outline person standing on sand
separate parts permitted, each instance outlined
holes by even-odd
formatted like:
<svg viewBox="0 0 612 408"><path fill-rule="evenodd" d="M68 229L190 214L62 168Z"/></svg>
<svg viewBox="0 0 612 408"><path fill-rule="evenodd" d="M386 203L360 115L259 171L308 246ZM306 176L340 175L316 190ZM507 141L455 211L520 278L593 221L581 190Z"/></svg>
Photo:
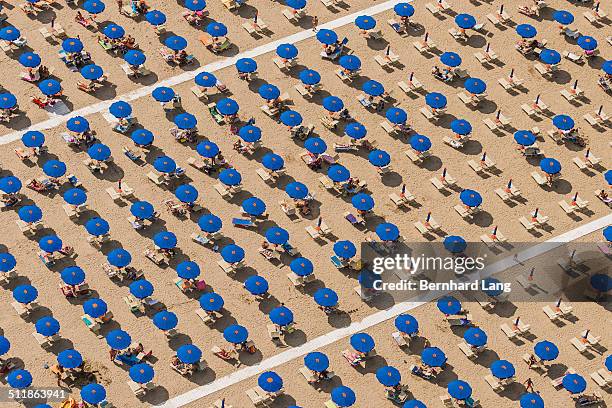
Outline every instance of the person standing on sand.
<svg viewBox="0 0 612 408"><path fill-rule="evenodd" d="M531 378L529 378L522 384L524 384L527 392L529 392L533 393L534 391L534 386L533 382Z"/></svg>
<svg viewBox="0 0 612 408"><path fill-rule="evenodd" d="M122 9L123 11L123 0L116 0L119 11L119 14L122 14L123 13Z"/></svg>
<svg viewBox="0 0 612 408"><path fill-rule="evenodd" d="M313 16L312 21L312 28L313 32L317 32L318 20L318 16Z"/></svg>

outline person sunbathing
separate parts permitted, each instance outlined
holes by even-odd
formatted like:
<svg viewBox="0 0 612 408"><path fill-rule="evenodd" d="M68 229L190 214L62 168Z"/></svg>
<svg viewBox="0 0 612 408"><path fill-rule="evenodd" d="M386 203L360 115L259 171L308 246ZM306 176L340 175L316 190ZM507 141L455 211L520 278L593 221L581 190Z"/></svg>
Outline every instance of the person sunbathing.
<svg viewBox="0 0 612 408"><path fill-rule="evenodd" d="M309 206L309 202L305 200L295 200L295 208L303 215L308 215L312 212Z"/></svg>
<svg viewBox="0 0 612 408"><path fill-rule="evenodd" d="M15 195L11 194L12 195L7 195L2 197L1 200L5 207L9 207L15 205L19 200Z"/></svg>
<svg viewBox="0 0 612 408"><path fill-rule="evenodd" d="M603 189L596 195L605 203L610 203L612 202L612 198L610 198L608 193Z"/></svg>
<svg viewBox="0 0 612 408"><path fill-rule="evenodd" d="M270 249L270 243L269 245L268 241L263 241L260 248L260 252L264 257L268 258L272 257L274 251L271 247Z"/></svg>

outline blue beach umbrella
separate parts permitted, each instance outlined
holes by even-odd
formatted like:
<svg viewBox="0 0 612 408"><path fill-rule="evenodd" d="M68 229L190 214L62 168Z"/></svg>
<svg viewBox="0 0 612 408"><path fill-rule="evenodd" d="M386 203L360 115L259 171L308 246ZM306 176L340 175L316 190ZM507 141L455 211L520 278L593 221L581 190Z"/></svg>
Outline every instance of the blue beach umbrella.
<svg viewBox="0 0 612 408"><path fill-rule="evenodd" d="M612 371L612 355L609 355L606 359L604 364L607 370Z"/></svg>
<svg viewBox="0 0 612 408"><path fill-rule="evenodd" d="M476 24L476 20L475 17L469 14L462 13L455 16L455 22L459 28L464 29L469 29L473 28Z"/></svg>
<svg viewBox="0 0 612 408"><path fill-rule="evenodd" d="M22 136L21 140L25 147L34 148L42 147L45 141L45 137L43 133L39 131L28 131Z"/></svg>
<svg viewBox="0 0 612 408"><path fill-rule="evenodd" d="M444 52L440 57L440 62L449 67L457 67L457 66L461 65L462 60L460 56L456 53L452 52Z"/></svg>
<svg viewBox="0 0 612 408"><path fill-rule="evenodd" d="M27 304L32 302L36 299L38 295L38 291L34 286L30 285L19 285L14 289L12 294L14 299L18 302L23 304Z"/></svg>
<svg viewBox="0 0 612 408"><path fill-rule="evenodd" d="M512 363L506 360L497 360L492 363L490 368L491 372L496 378L503 379L512 378L515 374L515 369Z"/></svg>
<svg viewBox="0 0 612 408"><path fill-rule="evenodd" d="M560 130L564 131L568 131L574 128L575 124L574 120L568 115L562 114L553 117L553 125Z"/></svg>
<svg viewBox="0 0 612 408"><path fill-rule="evenodd" d="M111 151L108 146L101 143L94 143L87 151L87 152L91 159L99 161L104 161L108 159L111 155Z"/></svg>
<svg viewBox="0 0 612 408"><path fill-rule="evenodd" d="M18 389L22 389L26 388L30 386L32 382L32 376L28 370L22 369L16 369L11 371L6 378L8 383L10 387Z"/></svg>
<svg viewBox="0 0 612 408"><path fill-rule="evenodd" d="M132 108L131 108L130 104L124 101L117 101L110 105L109 110L110 113L117 118L126 118L130 116L132 112Z"/></svg>
<svg viewBox="0 0 612 408"><path fill-rule="evenodd" d="M308 369L319 373L324 371L329 368L329 359L324 353L320 352L309 352L304 358L304 364Z"/></svg>
<svg viewBox="0 0 612 408"><path fill-rule="evenodd" d="M176 266L176 271L179 278L186 279L196 279L200 274L200 268L198 264L192 261L184 261Z"/></svg>
<svg viewBox="0 0 612 408"><path fill-rule="evenodd" d="M448 384L447 390L451 397L460 400L465 400L469 398L472 393L472 389L470 385L466 382L461 380L454 380Z"/></svg>
<svg viewBox="0 0 612 408"><path fill-rule="evenodd" d="M305 0L285 0L285 4L289 7L293 9L298 10L305 8L307 1Z"/></svg>
<svg viewBox="0 0 612 408"><path fill-rule="evenodd" d="M341 67L350 71L355 71L361 68L361 61L358 56L354 55L344 55L339 58L339 63Z"/></svg>
<svg viewBox="0 0 612 408"><path fill-rule="evenodd" d="M201 217L198 221L198 225L201 230L208 233L214 233L220 230L222 226L222 220L215 215L211 214L206 214Z"/></svg>
<svg viewBox="0 0 612 408"><path fill-rule="evenodd" d="M106 398L106 390L102 385L94 383L90 383L81 389L80 395L82 399L87 403L96 405L105 400Z"/></svg>
<svg viewBox="0 0 612 408"><path fill-rule="evenodd" d="M436 92L431 92L433 93L428 93L425 97L426 104L432 108L435 109L442 109L446 107L447 103L447 99L443 94Z"/></svg>
<svg viewBox="0 0 612 408"><path fill-rule="evenodd" d="M396 124L401 124L405 123L408 117L406 111L400 108L394 107L392 107L387 110L385 115L386 117L391 123Z"/></svg>
<svg viewBox="0 0 612 408"><path fill-rule="evenodd" d="M68 285L74 286L79 285L84 282L86 277L84 270L77 266L71 266L64 268L61 272L61 277L62 281Z"/></svg>
<svg viewBox="0 0 612 408"><path fill-rule="evenodd" d="M363 353L368 353L374 349L375 345L374 339L370 335L366 333L356 333L350 337L350 343L353 348L357 351Z"/></svg>
<svg viewBox="0 0 612 408"><path fill-rule="evenodd" d="M533 38L537 35L537 31L535 27L529 24L521 24L516 27L516 31L518 35L525 39Z"/></svg>
<svg viewBox="0 0 612 408"><path fill-rule="evenodd" d="M271 227L266 231L265 236L268 241L273 244L280 245L287 243L289 239L289 235L288 231L280 227Z"/></svg>
<svg viewBox="0 0 612 408"><path fill-rule="evenodd" d="M443 244L448 251L452 253L461 253L466 249L467 245L466 240L459 236L448 235L450 236L445 237Z"/></svg>
<svg viewBox="0 0 612 408"><path fill-rule="evenodd" d="M122 330L116 329L118 330L113 330L108 333L106 337L107 344L113 349L118 350L122 350L128 348L131 344L132 340L129 334Z"/></svg>
<svg viewBox="0 0 612 408"><path fill-rule="evenodd" d="M377 226L375 231L378 237L383 241L394 241L398 239L400 235L399 230L397 226L391 223L382 223Z"/></svg>
<svg viewBox="0 0 612 408"><path fill-rule="evenodd" d="M443 313L447 315L455 315L460 312L462 308L461 304L459 300L452 296L445 296L437 300L437 306L439 310Z"/></svg>
<svg viewBox="0 0 612 408"><path fill-rule="evenodd" d="M258 90L259 95L264 99L269 100L273 100L277 99L280 95L280 91L279 88L274 85L270 84L262 84Z"/></svg>
<svg viewBox="0 0 612 408"><path fill-rule="evenodd" d="M299 74L299 78L303 84L308 85L315 85L319 83L321 79L320 75L317 71L309 69L304 69L306 70L302 70Z"/></svg>
<svg viewBox="0 0 612 408"><path fill-rule="evenodd" d="M370 152L368 156L368 159L371 164L377 167L384 167L390 164L391 158L389 154L386 151L377 149Z"/></svg>
<svg viewBox="0 0 612 408"><path fill-rule="evenodd" d="M381 281L380 275L376 274L369 270L362 270L358 276L358 281L361 287L370 289L374 289L374 287L377 283Z"/></svg>
<svg viewBox="0 0 612 408"><path fill-rule="evenodd" d="M85 66L80 70L80 72L83 77L84 78L88 80L96 80L102 77L103 75L103 69L99 66L94 64L90 64Z"/></svg>
<svg viewBox="0 0 612 408"><path fill-rule="evenodd" d="M68 38L62 41L62 49L67 53L78 53L82 51L84 47L83 44L80 39L76 38Z"/></svg>
<svg viewBox="0 0 612 408"><path fill-rule="evenodd" d="M224 170L220 172L219 177L220 182L227 186L235 186L240 184L242 179L240 173L236 170L232 168L224 169Z"/></svg>
<svg viewBox="0 0 612 408"><path fill-rule="evenodd" d="M151 381L154 377L154 371L153 367L148 364L144 363L140 363L133 366L129 368L129 376L133 381L141 384L145 384Z"/></svg>
<svg viewBox="0 0 612 408"><path fill-rule="evenodd" d="M358 210L363 211L369 211L373 209L375 204L374 199L369 195L365 193L359 193L352 197L351 202L354 207Z"/></svg>
<svg viewBox="0 0 612 408"><path fill-rule="evenodd" d="M464 84L465 89L469 92L473 94L481 94L485 92L487 88L487 87L486 83L482 80L478 78L467 78Z"/></svg>
<svg viewBox="0 0 612 408"><path fill-rule="evenodd" d="M40 239L39 244L40 249L46 252L50 253L61 250L63 245L62 241L58 236L54 235L48 235Z"/></svg>
<svg viewBox="0 0 612 408"><path fill-rule="evenodd" d="M410 17L414 14L415 10L413 6L411 4L407 3L399 3L394 6L394 10L395 14L401 17Z"/></svg>
<svg viewBox="0 0 612 408"><path fill-rule="evenodd" d="M321 29L317 31L316 37L319 42L326 45L330 45L335 43L338 41L338 37L336 33L334 31L327 29Z"/></svg>
<svg viewBox="0 0 612 408"><path fill-rule="evenodd" d="M577 374L567 374L563 377L562 384L565 389L572 394L582 393L586 388L587 384L585 378Z"/></svg>
<svg viewBox="0 0 612 408"><path fill-rule="evenodd" d="M280 306L275 308L270 311L269 316L270 320L275 324L281 326L286 326L291 324L294 320L293 312L288 308L284 306Z"/></svg>
<svg viewBox="0 0 612 408"><path fill-rule="evenodd" d="M577 43L583 50L587 51L591 51L596 49L598 45L597 40L594 38L590 36L582 36L578 38Z"/></svg>
<svg viewBox="0 0 612 408"><path fill-rule="evenodd" d="M264 202L260 199L256 197L251 197L246 199L242 203L242 207L244 211L248 214L252 216L259 216L263 214L266 210L266 206Z"/></svg>
<svg viewBox="0 0 612 408"><path fill-rule="evenodd" d="M213 37L220 37L224 36L228 33L228 29L227 28L223 23L217 22L212 22L208 24L206 28L206 32Z"/></svg>
<svg viewBox="0 0 612 408"><path fill-rule="evenodd" d="M334 96L329 96L325 98L324 98L322 102L324 108L329 111L332 112L338 112L344 108L344 104L342 100L338 97Z"/></svg>
<svg viewBox="0 0 612 408"><path fill-rule="evenodd" d="M156 26L163 25L166 21L167 20L166 15L162 12L158 10L150 10L145 16L145 18L149 24Z"/></svg>
<svg viewBox="0 0 612 408"><path fill-rule="evenodd" d="M224 330L223 335L224 339L229 342L235 344L239 344L247 341L248 337L248 332L245 327L240 325L235 324L229 326Z"/></svg>
<svg viewBox="0 0 612 408"><path fill-rule="evenodd" d="M125 29L119 25L112 23L111 23L104 28L103 33L105 36L111 39L118 39L122 38L125 34Z"/></svg>
<svg viewBox="0 0 612 408"><path fill-rule="evenodd" d="M98 14L102 13L105 9L105 5L102 1L98 0L87 0L83 5L83 9L89 13L92 14Z"/></svg>
<svg viewBox="0 0 612 408"><path fill-rule="evenodd" d="M79 188L73 188L66 191L63 196L64 200L69 204L76 206L82 205L86 202L87 198L85 191Z"/></svg>
<svg viewBox="0 0 612 408"><path fill-rule="evenodd" d="M199 194L196 188L187 184L178 186L175 192L175 196L182 202L187 203L193 203L197 199Z"/></svg>
<svg viewBox="0 0 612 408"><path fill-rule="evenodd" d="M567 11L563 10L556 10L553 14L553 19L560 24L567 26L567 25L571 24L574 20L574 18L573 14Z"/></svg>
<svg viewBox="0 0 612 408"><path fill-rule="evenodd" d="M0 30L0 39L7 41L12 42L20 38L21 37L20 32L18 29L12 26L8 26L1 29Z"/></svg>
<svg viewBox="0 0 612 408"><path fill-rule="evenodd" d="M329 288L320 288L314 293L313 297L315 301L319 306L326 307L332 307L337 306L339 298L337 293L333 290Z"/></svg>
<svg viewBox="0 0 612 408"><path fill-rule="evenodd" d="M183 37L176 35L174 36L169 37L164 41L164 45L170 49L174 51L179 51L185 49L187 46L187 40Z"/></svg>
<svg viewBox="0 0 612 408"><path fill-rule="evenodd" d="M349 170L345 167L337 164L330 167L329 166L328 172L328 176L332 181L337 182L342 182L346 181L350 178L350 174Z"/></svg>
<svg viewBox="0 0 612 408"><path fill-rule="evenodd" d="M0 95L0 109L11 109L16 106L17 103L17 99L13 94L9 93L3 93L1 94Z"/></svg>
<svg viewBox="0 0 612 408"><path fill-rule="evenodd" d="M214 158L219 154L220 150L217 144L211 141L202 141L196 146L196 150L202 157L209 158Z"/></svg>
<svg viewBox="0 0 612 408"><path fill-rule="evenodd" d="M424 152L430 149L432 145L432 144L431 140L427 137L422 135L417 134L412 136L411 137L409 141L411 147L415 150L419 152Z"/></svg>
<svg viewBox="0 0 612 408"><path fill-rule="evenodd" d="M177 326L178 322L178 318L175 313L165 310L156 313L153 317L153 323L159 330L165 331L173 329Z"/></svg>
<svg viewBox="0 0 612 408"><path fill-rule="evenodd" d="M299 113L299 112L291 110L288 110L281 113L280 118L281 121L284 125L292 127L300 125L302 122L302 117Z"/></svg>
<svg viewBox="0 0 612 408"><path fill-rule="evenodd" d="M182 113L175 116L174 121L175 125L180 129L186 130L195 128L197 124L197 120L195 116L191 114L187 113Z"/></svg>
<svg viewBox="0 0 612 408"><path fill-rule="evenodd" d="M177 166L174 160L171 158L167 156L160 156L155 159L155 160L153 165L155 169L156 170L163 173L170 173L175 171Z"/></svg>
<svg viewBox="0 0 612 408"><path fill-rule="evenodd" d="M472 327L467 330L464 334L464 339L466 343L472 346L479 347L484 346L486 343L488 338L485 332L481 328Z"/></svg>
<svg viewBox="0 0 612 408"><path fill-rule="evenodd" d="M22 185L21 181L17 177L13 176L8 176L0 179L0 190L7 194L12 194L17 193L21 189Z"/></svg>
<svg viewBox="0 0 612 408"><path fill-rule="evenodd" d="M236 68L238 72L245 73L251 73L256 71L257 69L257 65L256 61L250 58L242 58L236 61Z"/></svg>
<svg viewBox="0 0 612 408"><path fill-rule="evenodd" d="M151 218L154 214L154 209L153 205L146 201L138 201L131 204L130 211L133 216L140 219L147 219Z"/></svg>
<svg viewBox="0 0 612 408"><path fill-rule="evenodd" d="M298 49L293 44L285 43L284 43L277 46L276 50L276 54L281 58L288 59L292 59L298 56Z"/></svg>
<svg viewBox="0 0 612 408"><path fill-rule="evenodd" d="M612 60L607 60L609 61L605 61L602 65L602 69L606 74L611 75L612 75Z"/></svg>
<svg viewBox="0 0 612 408"><path fill-rule="evenodd" d="M131 255L127 250L120 248L115 249L108 253L107 260L109 263L111 265L118 268L123 268L129 265L132 259Z"/></svg>
<svg viewBox="0 0 612 408"><path fill-rule="evenodd" d="M193 11L201 11L206 7L206 3L205 0L186 0L185 3L185 7L190 10Z"/></svg>
<svg viewBox="0 0 612 408"><path fill-rule="evenodd" d="M105 315L108 310L107 304L101 299L97 298L93 298L86 301L83 305L83 309L86 314L93 318L97 318Z"/></svg>
<svg viewBox="0 0 612 408"><path fill-rule="evenodd" d="M299 276L307 276L313 273L314 269L313 263L308 259L304 257L300 257L291 261L290 266L290 270L294 273Z"/></svg>
<svg viewBox="0 0 612 408"><path fill-rule="evenodd" d="M403 408L427 408L425 404L422 401L414 399L412 400L406 401L402 407Z"/></svg>
<svg viewBox="0 0 612 408"><path fill-rule="evenodd" d="M199 300L200 307L204 310L210 312L215 312L219 311L223 308L224 304L224 299L218 294L213 292L211 293L207 293L201 296Z"/></svg>
<svg viewBox="0 0 612 408"><path fill-rule="evenodd" d="M261 276L257 275L253 275L245 280L244 285L245 289L252 294L257 296L262 295L268 291L269 285L266 279Z"/></svg>
<svg viewBox="0 0 612 408"><path fill-rule="evenodd" d="M59 93L62 89L61 85L57 80L51 79L47 79L42 81L41 81L38 86L41 92L45 95L55 95Z"/></svg>
<svg viewBox="0 0 612 408"><path fill-rule="evenodd" d="M553 174L558 174L561 170L561 166L560 162L555 159L551 158L545 158L540 161L540 166L541 170L548 174L555 175Z"/></svg>
<svg viewBox="0 0 612 408"><path fill-rule="evenodd" d="M261 138L262 133L260 128L253 125L247 125L240 128L238 132L239 137L248 143L253 143L259 141Z"/></svg>
<svg viewBox="0 0 612 408"><path fill-rule="evenodd" d="M73 349L68 349L59 353L57 357L58 364L62 367L68 369L73 369L79 367L83 363L83 359L81 354L77 351Z"/></svg>
<svg viewBox="0 0 612 408"><path fill-rule="evenodd" d="M52 336L58 333L60 329L60 324L58 320L50 316L45 316L36 321L35 326L36 331L43 336L48 337Z"/></svg>
<svg viewBox="0 0 612 408"><path fill-rule="evenodd" d="M520 130L514 133L514 140L519 144L523 146L530 146L534 144L536 140L536 137L531 131L527 130Z"/></svg>
<svg viewBox="0 0 612 408"><path fill-rule="evenodd" d="M166 87L158 87L153 90L152 95L152 96L155 100L159 102L166 103L170 101L175 97L175 93L172 88Z"/></svg>
<svg viewBox="0 0 612 408"><path fill-rule="evenodd" d="M167 231L163 231L156 234L153 238L154 244L158 247L164 249L171 249L177 246L177 238L175 234L171 232Z"/></svg>
<svg viewBox="0 0 612 408"><path fill-rule="evenodd" d="M72 132L79 133L80 133L84 132L88 130L90 126L88 120L81 116L77 116L69 119L66 124L68 130Z"/></svg>
<svg viewBox="0 0 612 408"><path fill-rule="evenodd" d="M239 106L237 102L235 100L228 98L224 98L217 103L216 107L219 113L223 115L233 115L237 114L239 110Z"/></svg>
<svg viewBox="0 0 612 408"><path fill-rule="evenodd" d="M540 54L540 60L544 63L550 65L558 64L561 60L561 56L557 51L550 49L544 49Z"/></svg>
<svg viewBox="0 0 612 408"><path fill-rule="evenodd" d="M217 78L211 73L207 72L200 72L195 78L195 83L200 86L205 88L209 88L215 86L217 82Z"/></svg>
<svg viewBox="0 0 612 408"><path fill-rule="evenodd" d="M541 396L537 393L525 393L520 398L520 408L544 408L545 406L544 401Z"/></svg>
<svg viewBox="0 0 612 408"><path fill-rule="evenodd" d="M364 30L372 30L376 25L376 21L373 17L365 15L360 15L362 16L358 16L355 20L355 24L359 29Z"/></svg>
<svg viewBox="0 0 612 408"><path fill-rule="evenodd" d="M386 366L378 369L376 373L376 377L379 382L383 385L387 387L393 387L400 384L401 379L401 375L399 371L394 367L390 366Z"/></svg>
<svg viewBox="0 0 612 408"><path fill-rule="evenodd" d="M124 60L130 65L135 66L143 65L146 60L146 56L142 51L136 50L128 50L124 56Z"/></svg>
<svg viewBox="0 0 612 408"><path fill-rule="evenodd" d="M351 138L356 140L364 138L367 134L367 130L363 124L356 122L351 122L346 125L344 129L345 134Z"/></svg>
<svg viewBox="0 0 612 408"><path fill-rule="evenodd" d="M394 322L395 326L400 332L408 334L413 334L418 332L419 325L417 319L413 316L409 314L401 314L395 318Z"/></svg>
<svg viewBox="0 0 612 408"><path fill-rule="evenodd" d="M373 80L369 80L363 84L362 89L367 95L375 96L379 96L383 94L384 92L384 88L383 84L377 81Z"/></svg>
<svg viewBox="0 0 612 408"><path fill-rule="evenodd" d="M612 170L607 170L604 174L604 178L608 184L608 185L612 185Z"/></svg>
<svg viewBox="0 0 612 408"><path fill-rule="evenodd" d="M245 251L239 246L234 244L229 244L221 249L221 255L224 261L231 263L235 263L239 262L243 260L245 255Z"/></svg>
<svg viewBox="0 0 612 408"><path fill-rule="evenodd" d="M468 189L464 189L460 194L460 199L464 205L471 207L477 207L481 205L482 203L482 196L476 191Z"/></svg>
<svg viewBox="0 0 612 408"><path fill-rule="evenodd" d="M187 364L194 364L198 363L201 359L202 355L202 351L196 346L192 344L185 344L178 348L176 353L177 357L182 363Z"/></svg>
<svg viewBox="0 0 612 408"><path fill-rule="evenodd" d="M132 282L129 286L130 293L135 297L139 299L144 299L152 295L154 291L154 287L150 282L145 279L139 279L139 280Z"/></svg>
<svg viewBox="0 0 612 408"><path fill-rule="evenodd" d="M493 289L486 289L482 291L487 295L491 297L495 297L501 295L504 291L500 286L499 284L501 283L498 279L490 277L483 280L483 284L488 288L490 287Z"/></svg>
<svg viewBox="0 0 612 408"><path fill-rule="evenodd" d="M320 138L316 137L309 137L304 143L304 147L311 153L317 155L324 153L327 149L327 146L324 140Z"/></svg>
<svg viewBox="0 0 612 408"><path fill-rule="evenodd" d="M263 389L264 391L273 393L277 392L281 390L283 386L283 381L281 377L276 373L272 371L268 371L261 374L258 378L258 383L259 387Z"/></svg>
<svg viewBox="0 0 612 408"><path fill-rule="evenodd" d="M331 392L331 396L332 402L338 406L343 408L352 406L356 401L356 396L353 390L346 386L339 386L334 388Z"/></svg>
<svg viewBox="0 0 612 408"><path fill-rule="evenodd" d="M599 273L594 275L590 279L590 283L591 287L600 292L604 293L612 290L612 278L606 274Z"/></svg>
<svg viewBox="0 0 612 408"><path fill-rule="evenodd" d="M20 55L18 61L19 59L19 62L22 66L30 68L34 68L40 65L41 61L41 59L39 55L33 52L25 52Z"/></svg>
<svg viewBox="0 0 612 408"><path fill-rule="evenodd" d="M14 256L12 254L8 253L0 253L0 272L8 272L14 269L16 265L16 260Z"/></svg>
<svg viewBox="0 0 612 408"><path fill-rule="evenodd" d="M559 350L555 344L549 341L544 340L537 343L534 347L534 351L536 355L541 359L545 361L551 361L557 358L559 354Z"/></svg>
<svg viewBox="0 0 612 408"><path fill-rule="evenodd" d="M459 135L468 135L470 134L472 130L472 126L471 125L467 120L463 119L456 119L451 122L451 123L450 127L453 132Z"/></svg>

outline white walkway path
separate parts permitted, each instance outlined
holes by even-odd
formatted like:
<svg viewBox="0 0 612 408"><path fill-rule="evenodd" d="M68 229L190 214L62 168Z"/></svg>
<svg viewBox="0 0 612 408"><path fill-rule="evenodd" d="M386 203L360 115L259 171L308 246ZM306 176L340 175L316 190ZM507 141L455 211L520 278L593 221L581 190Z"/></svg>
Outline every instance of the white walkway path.
<svg viewBox="0 0 612 408"><path fill-rule="evenodd" d="M197 388L172 398L158 406L165 408L178 408L249 378L271 369L342 339L346 338L353 334L367 329L415 308L442 295L442 293L430 293L417 301L397 304L389 309L372 314L359 322L355 322L345 328L338 329L309 341L301 346L287 350L262 361L257 365L247 367L220 378L209 384ZM612 224L612 214L590 222L542 243L533 246L519 253L517 257L510 256L488 266L480 276L489 276L516 265L518 260L523 262L547 252L564 244L575 240Z"/></svg>
<svg viewBox="0 0 612 408"><path fill-rule="evenodd" d="M199 72L214 72L233 65L239 58L253 58L274 51L281 43L289 43L293 44L315 36L314 32L308 29L238 54L230 58L221 59L201 67L197 70L186 72L180 74L158 82L152 85L139 88L126 94L118 96L115 100L104 101L78 109L66 115L56 115L47 120L34 124L27 128L4 135L0 137L0 145L7 144L20 139L23 133L30 130L37 130L41 131L59 126L75 116L86 116L107 110L110 105L117 100L123 100L129 102L150 95L154 88L161 86L171 87L194 79ZM321 25L317 28L334 29L348 24L352 24L357 16L365 14L370 15L375 15L393 8L401 0L388 0L363 10L358 11Z"/></svg>

